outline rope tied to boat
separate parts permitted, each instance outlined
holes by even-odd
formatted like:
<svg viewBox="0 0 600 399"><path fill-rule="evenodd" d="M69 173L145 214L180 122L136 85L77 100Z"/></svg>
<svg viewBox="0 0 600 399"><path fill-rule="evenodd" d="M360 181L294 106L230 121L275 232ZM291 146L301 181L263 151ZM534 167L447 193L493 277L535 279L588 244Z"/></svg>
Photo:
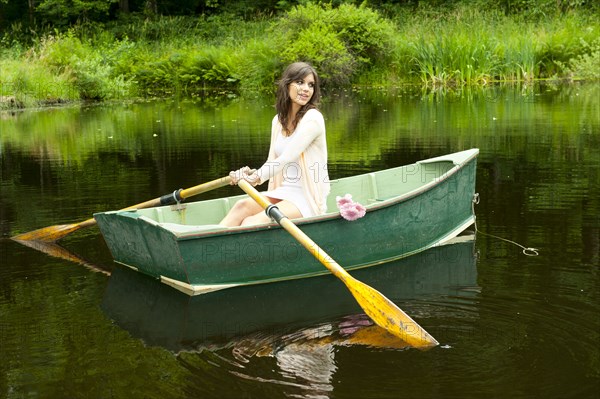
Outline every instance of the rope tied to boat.
<svg viewBox="0 0 600 399"><path fill-rule="evenodd" d="M476 217L474 224L476 232L480 233L480 234L496 238L513 244L521 248L522 248L522 253L527 256L539 256L538 248L526 247L514 241L495 235L483 232L478 229L476 221ZM479 193L474 193L472 201L472 211L475 215L475 205L479 204L480 200L480 196Z"/></svg>

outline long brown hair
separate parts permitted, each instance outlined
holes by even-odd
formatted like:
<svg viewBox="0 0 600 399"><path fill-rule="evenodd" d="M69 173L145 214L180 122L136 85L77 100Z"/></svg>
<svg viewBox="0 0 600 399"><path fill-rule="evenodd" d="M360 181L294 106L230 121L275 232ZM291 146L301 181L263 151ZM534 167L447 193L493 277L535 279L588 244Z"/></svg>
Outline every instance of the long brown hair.
<svg viewBox="0 0 600 399"><path fill-rule="evenodd" d="M287 67L278 83L276 106L279 122L280 122L286 135L290 135L295 129L301 119L308 110L317 108L320 100L320 92L319 77L315 70L310 64L303 62L297 62L291 64ZM291 108L291 99L289 95L289 86L291 83L301 79L312 73L315 81L313 94L309 102L300 109L295 118L291 123L291 131L288 130L289 120L289 112Z"/></svg>

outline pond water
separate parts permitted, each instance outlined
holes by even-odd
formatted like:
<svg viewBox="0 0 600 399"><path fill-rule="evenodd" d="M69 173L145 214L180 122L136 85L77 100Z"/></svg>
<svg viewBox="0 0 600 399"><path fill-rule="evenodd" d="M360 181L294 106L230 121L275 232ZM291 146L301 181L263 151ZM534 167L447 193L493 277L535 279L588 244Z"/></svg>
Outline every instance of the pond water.
<svg viewBox="0 0 600 399"><path fill-rule="evenodd" d="M115 266L96 226L80 230L60 241L62 252L45 253L9 239L14 235L47 226L83 221L98 211L118 209L223 176L231 169L246 165L259 166L267 155L272 98L171 100L4 112L0 116L0 397L85 398L484 398L572 398L597 397L600 386L600 91L599 85L537 86L425 92L407 88L328 93L322 106L327 126L331 177L336 178L396 166L473 147L480 148L477 172L477 233L474 240L431 250L407 259L353 273L359 279L379 289L436 338L441 346L425 351L405 347L373 327L341 283L332 276L223 291L192 298L134 272ZM201 195L204 199L239 194L238 187L227 187ZM517 244L538 249L539 256L527 256Z"/></svg>

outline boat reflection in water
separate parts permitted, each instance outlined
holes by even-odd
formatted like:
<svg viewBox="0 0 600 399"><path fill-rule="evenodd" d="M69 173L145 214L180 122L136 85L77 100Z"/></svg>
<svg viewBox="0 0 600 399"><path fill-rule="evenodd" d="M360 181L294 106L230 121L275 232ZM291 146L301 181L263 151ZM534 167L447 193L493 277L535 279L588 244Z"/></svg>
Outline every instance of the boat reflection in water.
<svg viewBox="0 0 600 399"><path fill-rule="evenodd" d="M405 347L404 343L372 323L343 284L333 275L235 288L197 296L189 296L148 276L120 266L113 270L102 303L103 310L115 323L135 337L143 340L147 345L160 346L174 352L200 350L215 350L226 347L235 347L237 352L273 350L278 342L315 340L322 343L355 344L389 347ZM354 277L377 289L395 303L451 296L472 296L477 284L476 260L474 235L458 236L452 243L434 248L397 261L353 271ZM419 311L417 318L427 317L426 311Z"/></svg>

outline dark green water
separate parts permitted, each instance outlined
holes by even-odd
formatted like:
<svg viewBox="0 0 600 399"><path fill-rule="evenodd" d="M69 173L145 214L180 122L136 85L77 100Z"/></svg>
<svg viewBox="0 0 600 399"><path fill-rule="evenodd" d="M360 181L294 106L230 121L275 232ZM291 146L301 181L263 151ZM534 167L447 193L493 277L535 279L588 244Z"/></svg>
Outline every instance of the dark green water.
<svg viewBox="0 0 600 399"><path fill-rule="evenodd" d="M372 328L341 283L331 276L264 286L227 290L192 299L136 273L116 267L96 227L84 229L60 241L76 257L75 261L54 257L10 240L10 236L42 227L85 220L97 211L121 208L226 175L230 169L246 165L259 166L266 156L273 109L268 98L216 102L172 101L34 110L0 115L0 397L79 398L515 398L597 398L600 381L600 86L499 88L448 94L425 94L407 90L373 90L329 94L322 108L327 122L331 177L335 178L396 166L472 147L480 148L476 185L482 201L475 207L479 230L539 249L539 256L525 256L518 246L478 232L475 241L435 249L400 262L355 272L356 277L381 290L442 343L428 352L398 347L392 342L374 340ZM237 187L228 187L202 195L206 199L239 193Z"/></svg>

